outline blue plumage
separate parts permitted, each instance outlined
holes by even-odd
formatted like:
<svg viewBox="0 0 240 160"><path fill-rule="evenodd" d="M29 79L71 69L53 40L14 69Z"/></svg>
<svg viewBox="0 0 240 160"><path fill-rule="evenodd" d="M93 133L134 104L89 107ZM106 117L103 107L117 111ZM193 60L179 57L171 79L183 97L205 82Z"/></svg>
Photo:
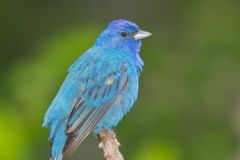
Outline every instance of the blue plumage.
<svg viewBox="0 0 240 160"><path fill-rule="evenodd" d="M89 134L93 132L97 134L102 130L109 130L116 126L125 114L130 110L137 98L138 90L138 79L143 66L143 62L139 55L141 44L141 39L151 35L149 32L143 31L135 24L126 20L117 20L110 23L107 28L103 31L97 39L94 45L77 59L69 69L68 74L59 91L46 113L44 118L43 127L51 126L49 138L52 144L51 160L61 160L63 151L69 154L73 152L77 147Z"/></svg>

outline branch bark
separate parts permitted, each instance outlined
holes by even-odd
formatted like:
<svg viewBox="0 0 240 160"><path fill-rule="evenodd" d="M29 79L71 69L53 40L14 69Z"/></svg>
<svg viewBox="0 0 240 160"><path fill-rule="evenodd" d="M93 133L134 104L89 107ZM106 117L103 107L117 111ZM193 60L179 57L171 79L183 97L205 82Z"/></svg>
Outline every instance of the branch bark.
<svg viewBox="0 0 240 160"><path fill-rule="evenodd" d="M98 146L99 148L103 150L104 154L104 156L105 160L124 160L124 159L120 151L119 150L120 143L118 141L116 135L113 130L108 130L110 131L101 131L98 135L98 139L99 137L100 142Z"/></svg>

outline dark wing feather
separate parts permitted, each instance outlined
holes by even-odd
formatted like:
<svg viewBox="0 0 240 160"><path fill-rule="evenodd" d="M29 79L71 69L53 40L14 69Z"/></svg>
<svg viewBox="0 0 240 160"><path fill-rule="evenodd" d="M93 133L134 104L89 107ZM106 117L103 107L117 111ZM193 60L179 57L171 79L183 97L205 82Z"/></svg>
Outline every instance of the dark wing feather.
<svg viewBox="0 0 240 160"><path fill-rule="evenodd" d="M69 155L74 152L77 147L95 128L97 124L102 118L108 110L115 102L118 96L124 89L127 85L128 81L128 76L126 73L126 69L122 70L122 67L117 71L109 73L106 77L100 79L100 81L90 88L86 88L84 89L82 97L77 100L71 113L69 117L69 120L66 132L68 134L68 138L64 148L64 152ZM102 102L98 107L93 107L88 104L96 104L97 101Z"/></svg>
<svg viewBox="0 0 240 160"><path fill-rule="evenodd" d="M112 103L108 103L94 110L91 114L87 116L87 118L84 123L83 123L76 128L73 132L69 133L69 137L64 149L65 150L65 154L69 155L73 153L81 142L93 131L97 124L104 115L109 108L111 107Z"/></svg>

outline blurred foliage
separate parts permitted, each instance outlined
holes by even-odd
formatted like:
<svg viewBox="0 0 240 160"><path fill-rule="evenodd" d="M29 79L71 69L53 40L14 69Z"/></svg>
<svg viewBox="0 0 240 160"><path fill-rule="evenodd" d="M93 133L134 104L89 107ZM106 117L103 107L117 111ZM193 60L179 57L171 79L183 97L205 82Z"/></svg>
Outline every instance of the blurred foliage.
<svg viewBox="0 0 240 160"><path fill-rule="evenodd" d="M153 36L144 40L141 55L145 62L143 73L141 78L139 98L133 109L122 121L118 126L116 130L122 145L121 149L127 159L132 160L240 160L240 154L240 71L240 13L239 8L240 2L236 0L224 1L225 0L163 1L152 0L146 1L92 1L35 1L31 0L23 1L12 1L2 0L0 14L2 21L0 33L0 120L0 160L9 160L48 159L50 150L49 144L47 140L49 130L41 128L43 116L66 75L66 70L77 57L91 46L99 32L104 29L107 23L114 19L124 18L134 21L145 29L152 32ZM89 138L81 144L77 152L71 157L66 159L102 159L102 153L97 147L97 141L90 135Z"/></svg>

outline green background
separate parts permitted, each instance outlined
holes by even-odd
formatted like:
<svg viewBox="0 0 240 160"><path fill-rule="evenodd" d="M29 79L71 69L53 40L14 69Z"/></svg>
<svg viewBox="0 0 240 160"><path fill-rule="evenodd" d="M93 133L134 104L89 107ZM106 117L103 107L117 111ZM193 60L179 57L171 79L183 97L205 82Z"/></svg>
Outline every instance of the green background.
<svg viewBox="0 0 240 160"><path fill-rule="evenodd" d="M240 36L240 0L153 0L137 1L91 0L87 1L73 0L69 1L59 0L0 0L0 17L1 21L0 36L0 160L39 160L48 159L50 152L48 137L48 129L41 128L44 114L60 86L66 74L66 70L76 58L93 44L96 37L106 26L111 20L123 18L134 21L144 29L152 32L152 36L144 40L141 55L145 62L143 73L140 80L140 91L138 100L131 112L126 116L116 129L121 145L121 149L127 160L240 160L240 154ZM68 159L95 160L103 160L102 152L97 147L98 141L91 135L82 143L77 151Z"/></svg>

